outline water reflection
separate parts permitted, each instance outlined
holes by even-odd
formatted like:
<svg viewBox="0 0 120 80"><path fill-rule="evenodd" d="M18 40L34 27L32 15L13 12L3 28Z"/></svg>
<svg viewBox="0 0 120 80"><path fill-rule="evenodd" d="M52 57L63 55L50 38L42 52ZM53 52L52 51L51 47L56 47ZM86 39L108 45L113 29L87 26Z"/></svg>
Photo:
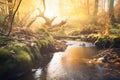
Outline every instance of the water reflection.
<svg viewBox="0 0 120 80"><path fill-rule="evenodd" d="M34 74L33 75L35 80L39 80L42 73L42 68L38 68Z"/></svg>
<svg viewBox="0 0 120 80"><path fill-rule="evenodd" d="M88 63L89 59L86 57L89 57L85 55L88 54L89 54L89 55L93 53L93 51L94 51L92 47L91 49L89 45L89 47L87 46L88 47L84 46L85 47L78 46L78 43L75 47L75 43L74 45L69 45L65 52L61 52L55 53L51 61L48 66L47 71L47 80L103 80L102 78L103 70L104 68L96 64Z"/></svg>

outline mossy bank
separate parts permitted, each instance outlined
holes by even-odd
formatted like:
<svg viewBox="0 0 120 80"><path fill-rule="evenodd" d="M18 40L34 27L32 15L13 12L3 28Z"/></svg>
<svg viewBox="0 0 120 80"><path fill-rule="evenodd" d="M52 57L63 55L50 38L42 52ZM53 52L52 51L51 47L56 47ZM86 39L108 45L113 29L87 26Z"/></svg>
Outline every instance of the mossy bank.
<svg viewBox="0 0 120 80"><path fill-rule="evenodd" d="M96 46L97 47L101 49L112 48L120 48L120 36L118 35L107 35L109 36L98 34L91 34L87 37L87 41L93 42Z"/></svg>
<svg viewBox="0 0 120 80"><path fill-rule="evenodd" d="M7 80L12 78L13 77L21 76L23 74L29 71L31 71L33 65L37 62L41 63L40 62L43 57L42 54L44 54L44 52L49 52L53 47L54 41L52 37L48 32L43 29L41 29L36 33L42 36L41 37L40 39L33 37L30 38L32 39L25 41L13 40L9 40L5 41L5 44L3 44L5 39L2 37L0 37L1 42L0 40L2 46L0 48L0 79L4 80L3 78L7 79Z"/></svg>

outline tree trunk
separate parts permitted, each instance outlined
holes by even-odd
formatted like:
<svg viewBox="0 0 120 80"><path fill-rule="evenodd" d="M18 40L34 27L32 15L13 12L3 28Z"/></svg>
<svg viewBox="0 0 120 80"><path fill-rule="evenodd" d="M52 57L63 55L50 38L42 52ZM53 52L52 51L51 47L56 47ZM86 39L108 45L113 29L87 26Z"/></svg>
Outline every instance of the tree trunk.
<svg viewBox="0 0 120 80"><path fill-rule="evenodd" d="M88 15L90 15L89 6L89 0L87 0L87 9Z"/></svg>
<svg viewBox="0 0 120 80"><path fill-rule="evenodd" d="M114 13L114 0L109 0L109 6L108 4L109 8L109 16L111 23L115 22Z"/></svg>
<svg viewBox="0 0 120 80"><path fill-rule="evenodd" d="M94 11L94 23L96 24L97 23L97 19L98 7L99 0L95 0Z"/></svg>
<svg viewBox="0 0 120 80"><path fill-rule="evenodd" d="M105 12L105 10L106 6L105 8L106 2L106 0L103 0L103 8Z"/></svg>
<svg viewBox="0 0 120 80"><path fill-rule="evenodd" d="M94 15L97 16L98 10L98 2L100 1L96 0L95 1L94 11Z"/></svg>
<svg viewBox="0 0 120 80"><path fill-rule="evenodd" d="M46 5L45 0L43 0L43 6L44 8L43 13L45 14L46 9Z"/></svg>

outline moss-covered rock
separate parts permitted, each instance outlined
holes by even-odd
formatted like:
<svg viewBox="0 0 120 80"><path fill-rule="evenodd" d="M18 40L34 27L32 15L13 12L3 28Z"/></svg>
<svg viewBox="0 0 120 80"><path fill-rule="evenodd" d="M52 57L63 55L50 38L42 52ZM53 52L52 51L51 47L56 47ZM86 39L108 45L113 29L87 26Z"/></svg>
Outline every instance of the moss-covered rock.
<svg viewBox="0 0 120 80"><path fill-rule="evenodd" d="M42 54L45 54L41 52L47 52L53 48L53 44L54 42L53 38L48 32L43 29L40 29L38 33L37 32L37 36L39 33L42 37L41 39L33 38L29 41L27 42L28 41L23 41L23 42L15 40L16 41L12 41L6 42L8 43L0 48L0 80L1 78L1 77L15 75L18 73L22 73L25 72L30 71L33 64L37 62L41 63L40 62L40 61L42 58ZM2 38L0 40L5 41Z"/></svg>
<svg viewBox="0 0 120 80"><path fill-rule="evenodd" d="M0 79L2 76L9 75L10 75L14 73L20 72L20 73L25 71L29 71L31 66L31 58L28 52L21 48L17 46L17 48L15 45L11 45L14 47L10 48L12 47L2 48L0 50Z"/></svg>

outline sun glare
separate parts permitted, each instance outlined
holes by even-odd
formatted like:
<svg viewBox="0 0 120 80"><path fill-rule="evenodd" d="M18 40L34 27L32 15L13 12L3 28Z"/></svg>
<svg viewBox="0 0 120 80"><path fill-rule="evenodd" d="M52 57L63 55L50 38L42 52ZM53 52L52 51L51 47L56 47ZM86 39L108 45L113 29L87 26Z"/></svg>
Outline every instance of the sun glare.
<svg viewBox="0 0 120 80"><path fill-rule="evenodd" d="M38 9L37 8L34 12L34 14L38 16L40 13Z"/></svg>
<svg viewBox="0 0 120 80"><path fill-rule="evenodd" d="M52 17L60 15L59 14L59 7L58 2L60 1L56 0L54 0L50 1L52 0L47 0L46 3L46 7L45 16L49 17L47 18L52 18Z"/></svg>
<svg viewBox="0 0 120 80"><path fill-rule="evenodd" d="M51 11L46 11L45 13L45 17L46 15L49 19L50 18L54 17L53 13L55 13L53 11L49 12Z"/></svg>

